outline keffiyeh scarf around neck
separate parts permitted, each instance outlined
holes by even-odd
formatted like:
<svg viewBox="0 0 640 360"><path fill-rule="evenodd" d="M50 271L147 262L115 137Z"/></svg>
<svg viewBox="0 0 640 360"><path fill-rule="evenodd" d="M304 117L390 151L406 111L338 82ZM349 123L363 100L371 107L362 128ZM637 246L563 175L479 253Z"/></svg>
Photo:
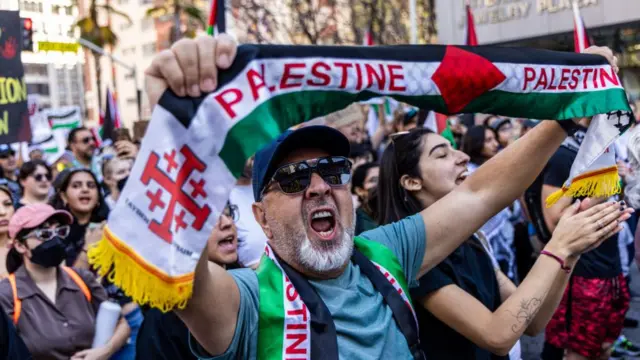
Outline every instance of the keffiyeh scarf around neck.
<svg viewBox="0 0 640 360"><path fill-rule="evenodd" d="M166 310L184 307L191 294L194 269L208 238L248 157L290 127L344 108L352 103L386 95L411 105L445 114L468 113L483 113L526 118L567 120L574 118L595 116L576 161L578 165L567 183L567 193L574 185L572 179L588 170L619 134L626 130L625 116L630 110L625 93L616 74L603 57L541 50L488 47L435 46L345 47L245 45L238 47L237 56L231 68L219 74L219 89L198 98L179 98L170 91L165 92L156 107L132 172L106 227L103 238L89 253L91 263L137 302ZM603 178L596 174L590 178L597 183Z"/></svg>

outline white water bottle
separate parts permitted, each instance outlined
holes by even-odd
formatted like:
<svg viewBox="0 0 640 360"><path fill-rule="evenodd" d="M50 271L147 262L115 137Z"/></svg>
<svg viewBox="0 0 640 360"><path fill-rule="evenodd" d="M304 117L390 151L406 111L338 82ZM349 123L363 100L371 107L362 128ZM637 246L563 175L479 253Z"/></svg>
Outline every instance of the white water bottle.
<svg viewBox="0 0 640 360"><path fill-rule="evenodd" d="M103 301L100 305L96 318L95 331L92 348L97 348L105 345L112 337L115 331L116 326L121 315L121 307L119 304L109 301Z"/></svg>

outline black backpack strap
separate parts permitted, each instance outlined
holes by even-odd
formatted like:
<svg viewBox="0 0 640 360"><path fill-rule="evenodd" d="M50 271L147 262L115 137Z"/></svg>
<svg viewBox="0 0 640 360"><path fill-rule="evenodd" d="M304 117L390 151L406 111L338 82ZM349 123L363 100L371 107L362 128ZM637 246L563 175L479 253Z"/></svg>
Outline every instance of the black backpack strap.
<svg viewBox="0 0 640 360"><path fill-rule="evenodd" d="M418 360L426 359L421 347L417 323L411 310L407 305L402 297L393 286L368 258L356 249L354 249L354 253L352 259L359 267L361 272L367 276L374 286L383 297L385 302L391 309L395 320L399 328L403 334L409 346L413 359Z"/></svg>
<svg viewBox="0 0 640 360"><path fill-rule="evenodd" d="M277 259L282 269L292 284L309 311L310 315L311 345L311 360L334 360L339 359L336 329L331 314L326 305L318 295L315 290L305 278L279 258L275 252L272 252Z"/></svg>

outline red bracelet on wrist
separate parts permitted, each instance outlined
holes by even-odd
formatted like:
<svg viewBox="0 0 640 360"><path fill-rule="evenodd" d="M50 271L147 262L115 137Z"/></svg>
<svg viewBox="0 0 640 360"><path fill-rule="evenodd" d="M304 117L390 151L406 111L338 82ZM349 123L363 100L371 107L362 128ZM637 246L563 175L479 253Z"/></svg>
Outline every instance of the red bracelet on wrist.
<svg viewBox="0 0 640 360"><path fill-rule="evenodd" d="M565 265L565 263L563 259L562 259L558 256L548 251L544 250L543 249L540 253L541 255L545 255L550 257L554 259L559 262L561 269L567 273L569 273L571 272L571 268Z"/></svg>

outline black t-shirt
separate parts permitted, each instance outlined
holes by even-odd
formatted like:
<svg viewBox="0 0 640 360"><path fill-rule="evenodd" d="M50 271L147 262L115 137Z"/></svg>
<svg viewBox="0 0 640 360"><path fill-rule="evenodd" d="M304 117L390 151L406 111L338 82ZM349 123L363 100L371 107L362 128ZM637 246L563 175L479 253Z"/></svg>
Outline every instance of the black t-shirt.
<svg viewBox="0 0 640 360"><path fill-rule="evenodd" d="M577 276L588 278L612 278L617 276L622 272L618 244L618 237L616 235L604 241L598 248L582 255L574 270L573 274ZM546 166L543 172L540 176L542 181L536 181L532 187L537 185L541 188L542 184L560 188L569 177L571 167L577 155L576 151L561 146L552 157ZM538 203L541 209L544 199L540 198ZM531 189L527 191L536 191L540 193L540 189ZM545 243L550 239L545 236L543 239ZM538 223L544 223L543 219L539 218Z"/></svg>
<svg viewBox="0 0 640 360"><path fill-rule="evenodd" d="M185 359L194 360L197 358L191 352L188 342L189 332L187 327L174 312L163 313L157 309L150 309L144 313L144 320L137 335L136 346L136 360L187 360Z"/></svg>
<svg viewBox="0 0 640 360"><path fill-rule="evenodd" d="M419 299L448 285L454 284L470 294L477 299L491 311L495 311L501 304L499 289L493 264L480 243L475 239L471 239L463 244L441 263L422 277L419 281L420 285L411 291L412 299ZM508 356L499 356L479 347L438 319L421 306L416 306L416 311L419 322L421 343L427 359L434 360L464 359L485 360L501 360L508 359Z"/></svg>

